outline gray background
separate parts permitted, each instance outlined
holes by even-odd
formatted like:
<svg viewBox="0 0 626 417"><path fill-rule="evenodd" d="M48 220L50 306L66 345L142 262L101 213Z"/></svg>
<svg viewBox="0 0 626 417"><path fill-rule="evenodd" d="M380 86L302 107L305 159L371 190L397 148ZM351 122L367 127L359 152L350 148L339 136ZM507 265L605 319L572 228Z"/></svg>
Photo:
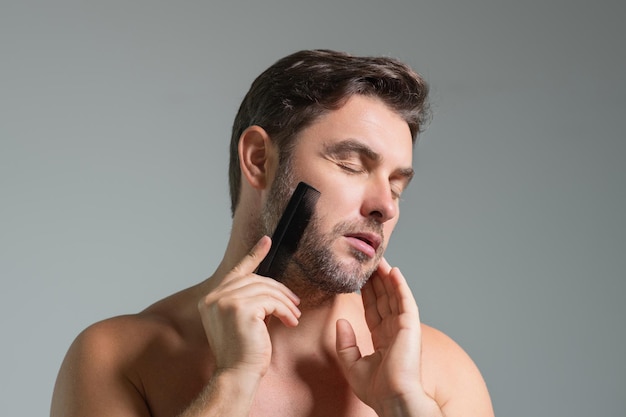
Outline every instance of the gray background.
<svg viewBox="0 0 626 417"><path fill-rule="evenodd" d="M5 1L0 2L0 375L0 416L46 416L56 373L69 344L81 329L93 322L113 315L136 312L163 296L208 277L222 255L229 230L226 164L229 129L238 105L254 77L281 56L303 48L334 48L358 54L384 54L404 59L432 83L435 118L419 144L415 161L417 177L403 204L403 216L388 256L410 280L424 321L447 332L471 354L484 374L498 416L624 416L626 405L626 309L622 300L626 294L626 189L624 7L619 1L408 1L247 1Z"/></svg>

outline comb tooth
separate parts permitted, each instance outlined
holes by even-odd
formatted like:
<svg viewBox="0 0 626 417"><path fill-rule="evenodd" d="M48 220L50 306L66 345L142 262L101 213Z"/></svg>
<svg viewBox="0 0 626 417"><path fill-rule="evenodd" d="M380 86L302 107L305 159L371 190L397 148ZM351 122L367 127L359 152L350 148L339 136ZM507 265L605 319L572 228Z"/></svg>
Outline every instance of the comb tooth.
<svg viewBox="0 0 626 417"><path fill-rule="evenodd" d="M320 193L315 189L304 182L300 182L290 199L280 219L272 237L272 246L269 253L259 266L257 274L271 277L275 277L281 273L284 269L288 260L296 250L304 231L309 223L311 218Z"/></svg>

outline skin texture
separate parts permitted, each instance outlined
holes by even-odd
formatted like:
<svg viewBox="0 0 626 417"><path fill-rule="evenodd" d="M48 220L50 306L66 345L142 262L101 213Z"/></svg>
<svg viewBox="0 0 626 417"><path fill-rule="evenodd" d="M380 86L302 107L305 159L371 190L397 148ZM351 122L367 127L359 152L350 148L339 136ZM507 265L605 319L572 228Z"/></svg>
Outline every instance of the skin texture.
<svg viewBox="0 0 626 417"><path fill-rule="evenodd" d="M113 318L93 325L80 334L70 348L59 373L52 402L51 417L98 416L138 417L153 416L493 416L489 395L479 371L464 351L445 334L420 323L417 305L401 271L390 266L382 255L398 220L400 195L411 179L412 147L410 132L404 120L375 98L355 96L339 109L325 115L300 132L291 163L293 181L304 180L322 192L316 208L316 223L311 245L323 237L324 253L309 259L300 252L282 282L253 273L271 246L270 238L262 236L261 213L273 223L268 197L281 198L270 192L274 181L281 181L277 151L263 129L253 125L242 134L239 146L243 184L231 236L222 261L209 279L158 302L138 314ZM362 286L361 294L328 292L349 277L357 288ZM330 267L312 277L321 256Z"/></svg>

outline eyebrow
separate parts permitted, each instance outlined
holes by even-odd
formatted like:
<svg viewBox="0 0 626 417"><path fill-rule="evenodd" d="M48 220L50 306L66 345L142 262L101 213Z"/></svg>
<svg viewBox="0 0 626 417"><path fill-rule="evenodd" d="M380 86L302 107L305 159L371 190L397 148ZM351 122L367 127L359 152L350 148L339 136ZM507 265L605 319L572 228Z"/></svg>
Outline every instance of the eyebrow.
<svg viewBox="0 0 626 417"><path fill-rule="evenodd" d="M377 162L382 161L382 156L364 143L354 139L346 139L346 140L324 145L324 150L326 154L338 157L346 157L351 154L359 154L372 161ZM414 169L409 167L407 168L401 168L396 171L401 177L404 177L407 185L412 179L414 175Z"/></svg>
<svg viewBox="0 0 626 417"><path fill-rule="evenodd" d="M381 155L363 143L352 139L347 139L342 141L330 144L325 144L324 147L325 152L330 155L344 157L354 153L360 154L373 161L377 162L381 160Z"/></svg>

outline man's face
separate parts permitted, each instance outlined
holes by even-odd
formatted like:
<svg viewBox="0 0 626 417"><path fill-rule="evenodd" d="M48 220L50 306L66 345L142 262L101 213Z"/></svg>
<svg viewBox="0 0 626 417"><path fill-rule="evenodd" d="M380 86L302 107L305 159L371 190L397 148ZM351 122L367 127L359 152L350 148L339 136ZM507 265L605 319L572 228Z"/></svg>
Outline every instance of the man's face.
<svg viewBox="0 0 626 417"><path fill-rule="evenodd" d="M290 161L281 165L269 192L262 214L263 233L271 235L286 204L298 181L304 181L321 191L314 215L284 276L276 278L287 283L294 281L294 275L325 293L332 294L356 291L363 285L376 268L398 219L400 195L412 177L412 142L409 127L403 119L378 99L354 95L344 106L321 117L300 133Z"/></svg>

